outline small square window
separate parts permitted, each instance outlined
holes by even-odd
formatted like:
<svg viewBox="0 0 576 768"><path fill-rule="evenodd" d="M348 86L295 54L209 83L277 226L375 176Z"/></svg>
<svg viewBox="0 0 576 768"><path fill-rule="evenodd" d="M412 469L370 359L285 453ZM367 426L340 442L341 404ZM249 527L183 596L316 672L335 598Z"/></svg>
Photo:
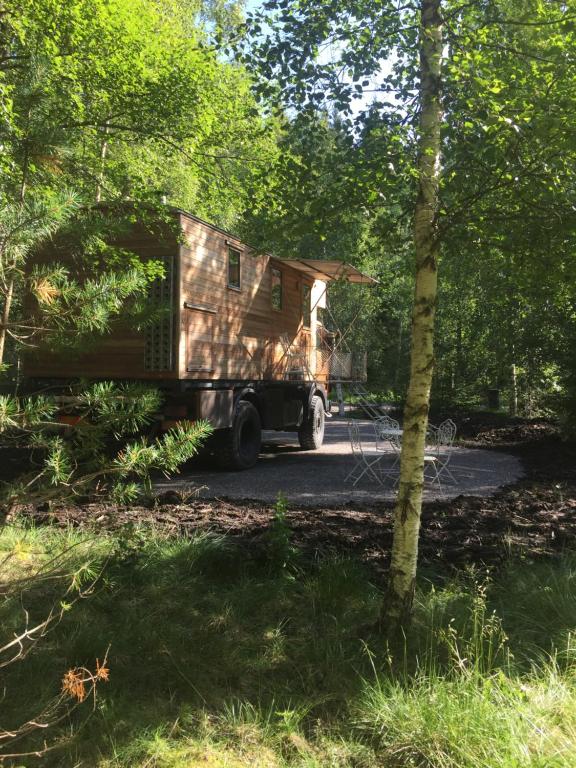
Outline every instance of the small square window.
<svg viewBox="0 0 576 768"><path fill-rule="evenodd" d="M282 279L282 271L276 268L271 268L271 304L273 309L278 310L282 309L283 292Z"/></svg>
<svg viewBox="0 0 576 768"><path fill-rule="evenodd" d="M240 262L241 252L235 249L230 247L228 249L228 286L232 288L240 289L241 285L240 276Z"/></svg>
<svg viewBox="0 0 576 768"><path fill-rule="evenodd" d="M302 320L304 328L311 328L311 286L304 284L302 287Z"/></svg>

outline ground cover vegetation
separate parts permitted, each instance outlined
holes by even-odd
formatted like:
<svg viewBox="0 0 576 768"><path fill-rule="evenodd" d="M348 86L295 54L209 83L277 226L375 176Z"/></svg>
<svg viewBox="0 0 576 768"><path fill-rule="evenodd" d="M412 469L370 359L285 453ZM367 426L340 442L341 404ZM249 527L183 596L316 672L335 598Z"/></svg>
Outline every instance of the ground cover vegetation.
<svg viewBox="0 0 576 768"><path fill-rule="evenodd" d="M471 445L499 446L523 456L527 478L492 499L454 499L425 507L420 573L410 634L386 644L375 627L386 582L392 536L392 508L292 509L282 499L273 507L165 498L154 506L113 508L105 498L96 504L23 509L2 531L2 625L9 632L21 628L26 610L30 627L44 620L51 605L59 619L31 647L26 662L3 669L3 682L13 694L2 706L3 726L9 734L20 724L52 709L66 673L81 665L95 672L105 657L108 678L97 683L95 705L89 697L80 707L68 688L57 706L65 720L9 746L11 751L43 751L40 764L102 766L268 765L273 766L383 766L572 765L576 730L574 706L574 504L576 483L574 451L547 422L463 414L458 427Z"/></svg>
<svg viewBox="0 0 576 768"><path fill-rule="evenodd" d="M371 560L347 553L354 536L353 511L340 511L340 533L312 554L309 536L292 536L301 514L280 503L256 536L240 524L232 535L215 530L213 517L206 529L178 536L179 507L159 509L155 524L141 514L133 524L103 531L101 517L79 515L80 527L36 525L25 517L3 531L0 546L12 565L3 574L2 626L18 626L24 608L33 619L44 616L47 602L71 603L79 590L82 596L22 665L9 667L3 678L13 692L10 708L3 706L3 727L9 730L22 712L34 718L53 698L68 663L107 658L108 679L98 684L96 703L69 713L64 726L53 726L43 765L145 766L227 765L306 766L383 766L572 765L576 734L574 676L574 559L568 550L537 559L521 545L503 546L505 532L500 531L500 567L488 569L474 546L469 546L467 568L439 567L433 548L426 549L414 604L414 619L410 635L386 647L374 629L385 583ZM78 574L72 591L65 580L31 578L36 573L54 574L53 560L61 555L60 574ZM24 750L42 749L43 733L20 743ZM228 510L237 523L242 509Z"/></svg>

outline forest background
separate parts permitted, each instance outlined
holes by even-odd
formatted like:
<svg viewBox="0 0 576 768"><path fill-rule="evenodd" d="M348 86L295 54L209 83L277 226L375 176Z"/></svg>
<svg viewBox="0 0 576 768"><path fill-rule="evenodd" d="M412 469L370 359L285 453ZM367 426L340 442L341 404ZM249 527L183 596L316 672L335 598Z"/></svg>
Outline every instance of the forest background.
<svg viewBox="0 0 576 768"><path fill-rule="evenodd" d="M0 184L3 233L21 216L15 251L5 236L0 286L10 310L0 342L13 371L23 344L77 344L94 332L104 333L119 312L130 305L138 322L138 300L155 274L155 264L143 266L108 247L93 204L125 201L157 207L161 198L241 235L245 240L278 255L345 259L378 278L379 288L361 297L365 306L350 342L368 350L370 384L394 400L404 397L409 366L409 338L413 272L411 219L414 201L417 109L415 64L395 48L367 79L359 80L357 63L340 73L340 89L317 92L301 110L278 98L279 88L271 60L281 52L266 48L254 18L246 28L240 4L137 0L53 2L25 0L3 8L0 74L2 105ZM488 388L501 390L504 404L523 414L554 413L569 422L574 413L576 359L574 157L574 21L569 8L555 3L508 3L446 4L447 24L441 195L442 242L433 399L439 403L485 405ZM34 243L56 234L98 270L108 295L75 283L61 266L25 277L23 264ZM42 328L29 329L21 298L31 288L43 313ZM358 297L336 292L332 304L343 325L353 317ZM341 43L321 53L320 62L340 61ZM265 14L281 16L283 3L271 4ZM408 22L404 34L408 46L415 33ZM306 72L292 72L305 84ZM563 23L554 22L563 8Z"/></svg>

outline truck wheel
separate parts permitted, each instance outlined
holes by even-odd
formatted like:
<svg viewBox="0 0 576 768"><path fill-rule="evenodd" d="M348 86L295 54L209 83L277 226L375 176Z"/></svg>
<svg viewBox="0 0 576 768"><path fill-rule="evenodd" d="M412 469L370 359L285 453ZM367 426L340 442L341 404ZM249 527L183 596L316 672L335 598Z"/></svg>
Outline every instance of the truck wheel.
<svg viewBox="0 0 576 768"><path fill-rule="evenodd" d="M304 421L299 430L298 434L300 445L304 450L313 450L319 448L323 444L325 421L325 415L323 402L321 397L314 395L311 400L308 419Z"/></svg>
<svg viewBox="0 0 576 768"><path fill-rule="evenodd" d="M232 427L222 438L218 459L221 466L228 469L239 470L248 469L256 464L261 446L261 421L257 410L253 404L247 401L241 401L235 413Z"/></svg>

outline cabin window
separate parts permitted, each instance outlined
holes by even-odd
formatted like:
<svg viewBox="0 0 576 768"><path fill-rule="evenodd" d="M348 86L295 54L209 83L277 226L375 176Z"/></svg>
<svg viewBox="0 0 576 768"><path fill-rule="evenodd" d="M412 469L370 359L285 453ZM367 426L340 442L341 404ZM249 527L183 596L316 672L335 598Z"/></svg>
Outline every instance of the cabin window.
<svg viewBox="0 0 576 768"><path fill-rule="evenodd" d="M241 252L229 246L228 251L228 287L236 289L240 289L241 285L240 276L240 266Z"/></svg>
<svg viewBox="0 0 576 768"><path fill-rule="evenodd" d="M311 286L304 284L302 287L302 320L304 328L310 328L311 324Z"/></svg>
<svg viewBox="0 0 576 768"><path fill-rule="evenodd" d="M271 273L271 278L272 282L271 287L271 300L272 308L276 310L281 310L282 308L283 293L282 278L282 271L276 268L272 268Z"/></svg>

